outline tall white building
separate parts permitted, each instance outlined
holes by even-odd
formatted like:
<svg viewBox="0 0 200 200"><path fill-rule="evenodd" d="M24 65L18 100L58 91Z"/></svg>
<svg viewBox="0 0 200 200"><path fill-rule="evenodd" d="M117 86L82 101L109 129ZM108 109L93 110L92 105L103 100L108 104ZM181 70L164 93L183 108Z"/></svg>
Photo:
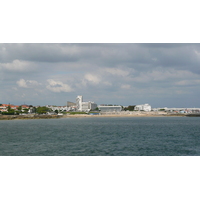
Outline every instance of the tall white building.
<svg viewBox="0 0 200 200"><path fill-rule="evenodd" d="M77 96L76 101L77 110L82 111L82 104L83 96Z"/></svg>
<svg viewBox="0 0 200 200"><path fill-rule="evenodd" d="M97 104L93 102L89 101L90 102L83 102L83 96L77 96L76 101L77 110L80 111L88 111L93 110L97 108Z"/></svg>

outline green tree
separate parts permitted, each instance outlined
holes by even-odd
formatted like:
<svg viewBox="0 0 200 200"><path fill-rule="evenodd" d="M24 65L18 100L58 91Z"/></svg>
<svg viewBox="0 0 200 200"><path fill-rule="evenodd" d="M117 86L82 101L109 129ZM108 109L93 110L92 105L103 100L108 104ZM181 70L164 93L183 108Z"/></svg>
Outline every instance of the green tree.
<svg viewBox="0 0 200 200"><path fill-rule="evenodd" d="M129 105L129 106L124 108L125 112L126 110L133 111L134 111L135 105L131 106L133 105Z"/></svg>
<svg viewBox="0 0 200 200"><path fill-rule="evenodd" d="M22 108L22 106L20 106L16 109L20 112L21 112Z"/></svg>
<svg viewBox="0 0 200 200"><path fill-rule="evenodd" d="M7 112L2 112L3 115L14 115L15 114L15 110L13 108L12 110L10 104L7 108Z"/></svg>
<svg viewBox="0 0 200 200"><path fill-rule="evenodd" d="M37 111L36 107L33 107L32 110L33 113L36 113Z"/></svg>
<svg viewBox="0 0 200 200"><path fill-rule="evenodd" d="M49 110L50 112L50 109L44 106L42 107L38 107L36 110L37 113L40 114L46 114Z"/></svg>
<svg viewBox="0 0 200 200"><path fill-rule="evenodd" d="M28 113L28 109L23 109L23 112L27 114Z"/></svg>
<svg viewBox="0 0 200 200"><path fill-rule="evenodd" d="M10 112L12 110L10 104L7 108L7 111Z"/></svg>

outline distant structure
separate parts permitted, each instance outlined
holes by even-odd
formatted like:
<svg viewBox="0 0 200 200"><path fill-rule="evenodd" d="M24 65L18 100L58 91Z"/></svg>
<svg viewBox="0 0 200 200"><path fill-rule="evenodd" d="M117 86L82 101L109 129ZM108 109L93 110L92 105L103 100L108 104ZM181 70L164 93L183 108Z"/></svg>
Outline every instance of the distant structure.
<svg viewBox="0 0 200 200"><path fill-rule="evenodd" d="M83 96L77 96L76 101L77 110L80 111L82 111L82 106Z"/></svg>
<svg viewBox="0 0 200 200"><path fill-rule="evenodd" d="M139 111L151 111L151 106L148 104L143 104L139 105L136 105L134 109L134 110Z"/></svg>
<svg viewBox="0 0 200 200"><path fill-rule="evenodd" d="M173 113L200 113L200 108L182 108L184 107L180 108L175 108L175 107L173 108L164 107L160 108L154 108L151 110L156 111L163 111Z"/></svg>
<svg viewBox="0 0 200 200"><path fill-rule="evenodd" d="M76 106L76 103L68 101L67 102L67 107L71 107Z"/></svg>
<svg viewBox="0 0 200 200"><path fill-rule="evenodd" d="M66 106L56 106L50 105L46 105L47 108L50 108L54 113L57 109L58 112L63 112L68 111L68 107Z"/></svg>
<svg viewBox="0 0 200 200"><path fill-rule="evenodd" d="M77 96L76 101L76 106L78 111L87 111L85 112L96 109L97 108L97 104L93 102L89 101L90 102L83 102L83 96Z"/></svg>
<svg viewBox="0 0 200 200"><path fill-rule="evenodd" d="M98 106L98 107L101 112L121 112L122 108L122 106L110 105L102 105Z"/></svg>

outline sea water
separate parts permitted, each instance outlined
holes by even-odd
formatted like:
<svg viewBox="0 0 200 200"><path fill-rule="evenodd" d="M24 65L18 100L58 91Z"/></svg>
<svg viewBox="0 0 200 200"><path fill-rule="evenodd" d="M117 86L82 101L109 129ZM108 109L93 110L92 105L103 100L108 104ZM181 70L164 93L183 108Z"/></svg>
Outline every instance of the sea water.
<svg viewBox="0 0 200 200"><path fill-rule="evenodd" d="M105 117L94 117L86 118L72 118L50 119L24 120L16 120L0 121L0 156L196 156L200 155L200 118L184 117L115 117L111 118Z"/></svg>

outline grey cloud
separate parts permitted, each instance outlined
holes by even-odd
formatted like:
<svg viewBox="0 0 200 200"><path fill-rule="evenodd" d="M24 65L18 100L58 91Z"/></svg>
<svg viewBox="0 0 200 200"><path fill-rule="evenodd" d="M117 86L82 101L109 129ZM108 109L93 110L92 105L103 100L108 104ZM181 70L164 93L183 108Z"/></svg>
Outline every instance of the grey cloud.
<svg viewBox="0 0 200 200"><path fill-rule="evenodd" d="M62 104L68 100L73 100L79 94L85 95L88 100L95 100L99 103L107 102L126 105L137 103L149 103L153 106L159 106L170 104L174 106L178 105L181 101L177 101L180 97L189 99L188 94L195 97L200 95L199 91L200 87L200 44L0 44L0 79L2 87L0 101L6 103L10 99L20 102L20 96L27 100L32 104L46 104L49 102L56 104ZM184 100L183 105L190 101ZM15 94L13 98L12 94Z"/></svg>
<svg viewBox="0 0 200 200"><path fill-rule="evenodd" d="M34 80L27 80L21 79L16 82L18 86L18 87L27 88L34 88L40 86L41 84Z"/></svg>
<svg viewBox="0 0 200 200"><path fill-rule="evenodd" d="M102 66L115 67L119 65L123 65L139 69L143 67L146 68L154 66L173 67L188 67L188 64L195 64L200 63L194 51L196 50L199 51L200 45L196 44L128 44L1 44L0 52L0 56L1 62L10 62L14 60L23 60L37 62L65 62L67 63L86 62L89 64L98 64L98 66ZM156 62L152 59L157 59Z"/></svg>
<svg viewBox="0 0 200 200"><path fill-rule="evenodd" d="M65 44L67 45L61 44L63 45L57 44L1 44L0 53L0 57L1 61L5 62L9 62L17 59L22 60L37 62L63 62L76 61L79 50L79 48L75 45Z"/></svg>
<svg viewBox="0 0 200 200"><path fill-rule="evenodd" d="M48 79L47 82L48 82L47 89L53 92L70 92L74 90L69 86L70 85L64 83L60 81L56 81L51 79Z"/></svg>

